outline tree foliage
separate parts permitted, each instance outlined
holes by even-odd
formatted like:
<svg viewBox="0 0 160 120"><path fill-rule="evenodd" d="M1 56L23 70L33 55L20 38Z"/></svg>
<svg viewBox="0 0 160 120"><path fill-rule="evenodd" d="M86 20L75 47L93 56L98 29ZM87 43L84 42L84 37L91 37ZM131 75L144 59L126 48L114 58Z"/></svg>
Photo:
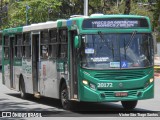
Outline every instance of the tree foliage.
<svg viewBox="0 0 160 120"><path fill-rule="evenodd" d="M12 0L9 2L8 13L8 18L4 21L6 21L3 27L12 27L21 26L26 24L26 20L28 19L28 23L30 24L33 23L44 22L50 19L48 18L54 16L59 12L59 8L61 4L62 3L58 0L22 0L12 1Z"/></svg>
<svg viewBox="0 0 160 120"><path fill-rule="evenodd" d="M44 22L49 20L66 19L70 17L72 15L79 14L83 15L83 6L84 0L4 0L9 3L8 6L8 16L7 18L2 21L4 21L2 27L1 25L1 29L11 27L26 25L26 18L28 18L28 24L31 24L40 22ZM89 0L89 6L88 4L89 10L89 15L94 13L113 14L124 14L125 9L125 4L126 0ZM149 16L152 22L154 19L157 20L157 14L159 13L158 9L160 9L158 5L153 9L151 11L150 6L141 6L136 3L140 1L148 4L148 0L130 0L131 2L130 14L142 15L147 16ZM155 27L157 24L155 20L154 25Z"/></svg>
<svg viewBox="0 0 160 120"><path fill-rule="evenodd" d="M160 0L157 0L157 3L154 10L153 17L153 25L154 29L157 33L157 37L156 35L157 39L157 41L160 42Z"/></svg>

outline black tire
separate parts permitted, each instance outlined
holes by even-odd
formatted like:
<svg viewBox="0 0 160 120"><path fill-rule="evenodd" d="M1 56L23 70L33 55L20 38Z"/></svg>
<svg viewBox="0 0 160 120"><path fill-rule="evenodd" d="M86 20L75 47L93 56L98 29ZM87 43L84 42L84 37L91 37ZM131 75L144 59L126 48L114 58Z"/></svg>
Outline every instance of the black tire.
<svg viewBox="0 0 160 120"><path fill-rule="evenodd" d="M63 109L68 110L72 109L71 101L69 101L68 96L68 92L67 87L65 83L63 83L61 87L60 94L61 106L62 104Z"/></svg>
<svg viewBox="0 0 160 120"><path fill-rule="evenodd" d="M122 105L124 108L124 109L131 110L135 108L138 102L137 100L133 101L121 101Z"/></svg>
<svg viewBox="0 0 160 120"><path fill-rule="evenodd" d="M21 77L20 82L20 88L19 86L20 91L20 95L22 99L27 99L28 95L25 90L25 86L23 77Z"/></svg>

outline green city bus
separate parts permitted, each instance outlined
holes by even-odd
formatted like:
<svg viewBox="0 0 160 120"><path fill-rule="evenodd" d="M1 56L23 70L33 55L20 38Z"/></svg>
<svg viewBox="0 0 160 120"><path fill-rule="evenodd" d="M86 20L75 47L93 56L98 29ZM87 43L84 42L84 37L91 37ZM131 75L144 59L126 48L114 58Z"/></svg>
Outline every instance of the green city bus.
<svg viewBox="0 0 160 120"><path fill-rule="evenodd" d="M68 19L60 19L56 21L50 21L42 23L32 24L27 26L5 29L2 32L2 44L3 48L2 63L2 70L3 84L12 89L19 91L22 98L27 98L28 94L32 94L36 97L44 96L53 98L60 99L64 109L70 109L72 105L72 101L97 102L114 102L121 101L122 105L125 109L135 109L138 100L150 99L154 97L154 71L153 67L154 51L151 26L149 18L144 16L130 15L110 15L94 14L90 16L73 16Z"/></svg>

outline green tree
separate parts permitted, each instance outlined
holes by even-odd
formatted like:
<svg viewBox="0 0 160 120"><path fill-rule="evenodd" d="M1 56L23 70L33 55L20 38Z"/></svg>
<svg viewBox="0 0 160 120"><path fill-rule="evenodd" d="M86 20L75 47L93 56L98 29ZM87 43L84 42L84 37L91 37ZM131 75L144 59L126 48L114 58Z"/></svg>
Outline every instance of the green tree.
<svg viewBox="0 0 160 120"><path fill-rule="evenodd" d="M77 15L75 14L82 15L83 13L83 0L60 0L61 2L61 4L59 14L59 18L68 18L72 15Z"/></svg>
<svg viewBox="0 0 160 120"><path fill-rule="evenodd" d="M49 20L66 19L70 17L72 15L79 14L83 15L83 12L84 0L5 0L9 2L8 10L8 17L4 20L6 24L2 24L4 25L0 27L3 29L4 28L26 25L26 17L27 15L29 25L30 24L35 23L48 21ZM94 13L113 14L124 14L126 0L89 0L89 15L93 14ZM157 23L157 14L160 12L158 11L160 8L156 7L160 4L159 3L156 5L155 10L153 5L152 9L153 8L151 11L150 6L136 4L140 1L143 3L148 3L148 0L130 0L131 7L130 10L130 14L142 15L147 16L151 19L151 21L155 19L154 24L155 27ZM27 7L25 6L29 6L28 10L26 9ZM153 14L154 10L155 12L153 16ZM152 17L154 16L155 18Z"/></svg>
<svg viewBox="0 0 160 120"><path fill-rule="evenodd" d="M53 18L54 15L59 11L59 7L61 4L62 3L58 0L18 0L20 1L16 0L18 1L11 1L9 2L8 17L6 20L7 22L8 23L4 25L3 28L8 27L12 27L21 26L26 24L26 17L29 17L28 18L28 22L31 23L45 22L45 21L49 20L49 17ZM27 16L26 15L26 11L27 13L28 11ZM27 11L27 7L28 5L28 9Z"/></svg>

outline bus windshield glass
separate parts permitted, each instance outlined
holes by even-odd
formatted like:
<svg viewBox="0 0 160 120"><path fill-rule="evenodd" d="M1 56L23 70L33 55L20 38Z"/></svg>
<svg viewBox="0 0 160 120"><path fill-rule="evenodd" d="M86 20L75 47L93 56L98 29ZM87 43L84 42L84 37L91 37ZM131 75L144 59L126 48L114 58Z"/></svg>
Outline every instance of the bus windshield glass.
<svg viewBox="0 0 160 120"><path fill-rule="evenodd" d="M82 42L80 50L81 61L81 65L83 68L94 69L128 69L141 68L153 66L153 43L151 34L145 33L140 33L132 32L134 33L114 34L111 33L107 34L103 34L99 32L97 33L99 34L89 34L83 35L81 36Z"/></svg>

